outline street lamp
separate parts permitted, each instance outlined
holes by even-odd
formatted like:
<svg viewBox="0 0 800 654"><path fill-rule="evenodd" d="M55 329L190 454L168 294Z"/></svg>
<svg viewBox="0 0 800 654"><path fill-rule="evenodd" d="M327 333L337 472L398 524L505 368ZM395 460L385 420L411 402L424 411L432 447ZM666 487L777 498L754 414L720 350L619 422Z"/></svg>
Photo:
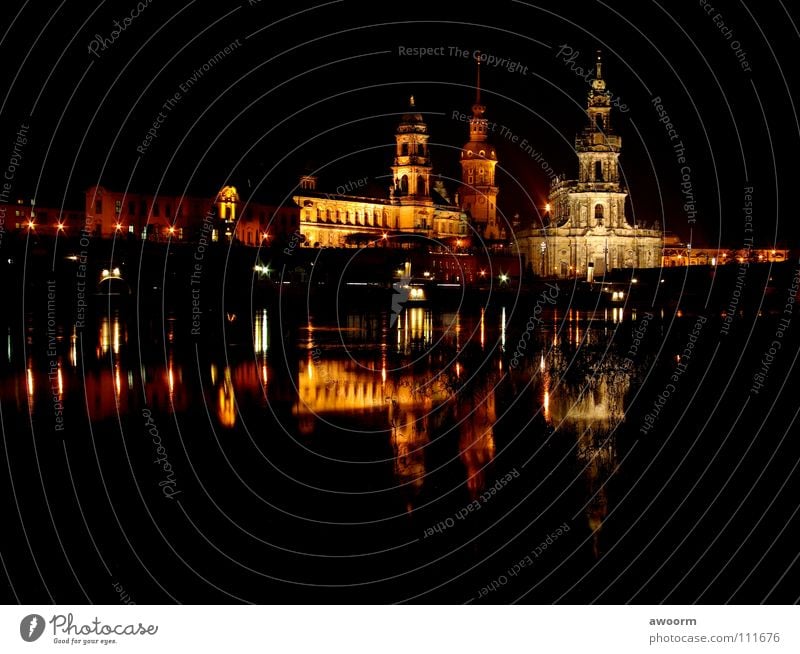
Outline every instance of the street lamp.
<svg viewBox="0 0 800 654"><path fill-rule="evenodd" d="M540 245L541 257L541 267L542 277L546 276L546 253L547 245L545 241L542 241Z"/></svg>

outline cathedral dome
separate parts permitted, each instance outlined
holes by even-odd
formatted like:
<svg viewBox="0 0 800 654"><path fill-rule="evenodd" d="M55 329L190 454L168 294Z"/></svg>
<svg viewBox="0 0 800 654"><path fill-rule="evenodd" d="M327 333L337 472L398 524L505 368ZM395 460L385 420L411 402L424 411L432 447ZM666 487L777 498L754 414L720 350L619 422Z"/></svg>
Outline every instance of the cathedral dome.
<svg viewBox="0 0 800 654"><path fill-rule="evenodd" d="M427 126L423 118L422 114L415 110L416 108L414 96L412 95L409 102L409 111L402 116L400 124L398 128L398 133L406 133L408 132L427 133Z"/></svg>

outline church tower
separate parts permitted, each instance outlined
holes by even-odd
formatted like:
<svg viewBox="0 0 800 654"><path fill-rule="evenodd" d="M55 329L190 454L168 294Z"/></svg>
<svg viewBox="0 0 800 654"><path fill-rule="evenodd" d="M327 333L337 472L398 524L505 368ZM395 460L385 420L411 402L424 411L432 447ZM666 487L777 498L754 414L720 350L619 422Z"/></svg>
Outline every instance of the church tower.
<svg viewBox="0 0 800 654"><path fill-rule="evenodd" d="M588 126L576 137L576 151L579 161L579 177L576 192L586 194L578 212L573 212L573 223L577 217L581 226L592 227L603 226L613 228L625 226L624 208L626 193L621 189L619 177L619 158L621 150L621 137L614 134L611 122L612 97L603 78L603 65L601 55L598 50L596 61L596 74L589 91L587 108Z"/></svg>
<svg viewBox="0 0 800 654"><path fill-rule="evenodd" d="M464 145L461 154L462 183L460 194L462 209L470 215L474 228L484 239L493 240L504 238L506 230L498 223L496 201L499 190L496 185L495 172L497 157L494 148L488 141L489 124L484 115L487 108L481 104L480 89L480 64L478 62L476 92L476 101L472 108L472 117L470 121L470 141Z"/></svg>
<svg viewBox="0 0 800 654"><path fill-rule="evenodd" d="M520 251L525 253L531 272L542 277L583 278L590 282L615 269L655 268L662 264L663 235L659 229L629 224L625 215L627 193L620 182L619 162L622 140L614 131L612 123L612 94L607 90L601 55L598 51L595 64L595 76L589 88L586 111L586 124L575 140L575 149L579 165L577 180L554 178L551 184L549 200L550 211L549 220L519 234L517 239Z"/></svg>
<svg viewBox="0 0 800 654"><path fill-rule="evenodd" d="M416 109L414 96L411 96L408 113L404 114L396 133L396 150L392 170L394 183L392 189L392 196L402 204L432 204L431 191L431 174L432 170L428 142L429 136L427 127L422 116Z"/></svg>

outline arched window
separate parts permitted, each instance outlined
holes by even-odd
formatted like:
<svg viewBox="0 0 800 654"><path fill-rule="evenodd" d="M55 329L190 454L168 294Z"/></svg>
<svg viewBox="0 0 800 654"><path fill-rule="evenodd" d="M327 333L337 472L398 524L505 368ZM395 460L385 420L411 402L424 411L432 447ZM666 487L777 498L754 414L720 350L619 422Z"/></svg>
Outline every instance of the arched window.
<svg viewBox="0 0 800 654"><path fill-rule="evenodd" d="M405 142L401 144L401 155L403 156L407 156L408 154L408 143Z"/></svg>
<svg viewBox="0 0 800 654"><path fill-rule="evenodd" d="M598 225L600 225L603 223L604 213L604 208L602 204L596 204L595 209L595 219Z"/></svg>
<svg viewBox="0 0 800 654"><path fill-rule="evenodd" d="M401 191L402 194L407 195L408 193L408 177L407 175L403 175L400 181L400 185Z"/></svg>
<svg viewBox="0 0 800 654"><path fill-rule="evenodd" d="M326 219L329 223L331 219L331 212L328 208L326 211Z"/></svg>
<svg viewBox="0 0 800 654"><path fill-rule="evenodd" d="M603 131L605 130L605 126L602 114L597 113L595 117L596 121L596 126L599 131Z"/></svg>
<svg viewBox="0 0 800 654"><path fill-rule="evenodd" d="M383 226L385 227L389 227L388 214L386 210L384 210L383 213Z"/></svg>
<svg viewBox="0 0 800 654"><path fill-rule="evenodd" d="M317 208L316 213L317 221L319 222L321 219L321 209L319 208Z"/></svg>
<svg viewBox="0 0 800 654"><path fill-rule="evenodd" d="M601 161L595 161L595 180L599 182L604 181L603 172L603 167Z"/></svg>
<svg viewBox="0 0 800 654"><path fill-rule="evenodd" d="M417 179L417 195L425 195L425 181L424 177L420 176Z"/></svg>

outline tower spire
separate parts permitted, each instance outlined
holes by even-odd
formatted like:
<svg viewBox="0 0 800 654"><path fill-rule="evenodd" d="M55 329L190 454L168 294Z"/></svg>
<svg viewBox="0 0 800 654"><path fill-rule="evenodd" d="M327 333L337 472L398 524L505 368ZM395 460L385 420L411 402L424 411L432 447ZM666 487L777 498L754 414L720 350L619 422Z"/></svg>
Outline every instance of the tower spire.
<svg viewBox="0 0 800 654"><path fill-rule="evenodd" d="M596 77L597 81L602 79L602 52L599 48L596 53Z"/></svg>
<svg viewBox="0 0 800 654"><path fill-rule="evenodd" d="M481 100L480 94L481 90L480 69L480 59L478 56L477 60L476 73L476 100L475 105L481 105L480 99Z"/></svg>
<svg viewBox="0 0 800 654"><path fill-rule="evenodd" d="M481 102L480 56L480 52L476 52L476 57L475 55L477 65L476 70L476 97L475 104L472 106L473 118L482 118L486 111L486 107Z"/></svg>

